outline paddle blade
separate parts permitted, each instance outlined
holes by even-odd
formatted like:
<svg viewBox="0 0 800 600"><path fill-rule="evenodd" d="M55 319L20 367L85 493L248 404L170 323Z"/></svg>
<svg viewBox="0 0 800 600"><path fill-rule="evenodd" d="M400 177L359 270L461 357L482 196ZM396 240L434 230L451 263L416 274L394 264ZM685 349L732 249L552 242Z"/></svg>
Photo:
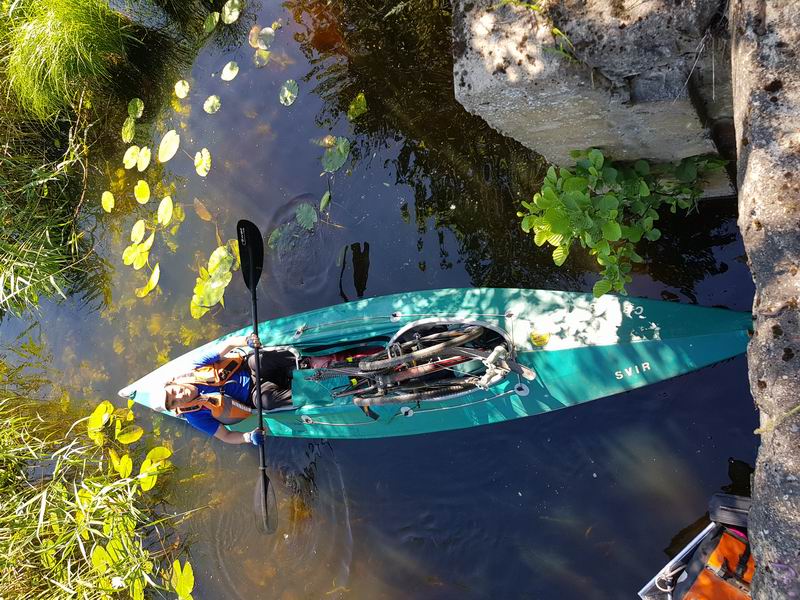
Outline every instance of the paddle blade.
<svg viewBox="0 0 800 600"><path fill-rule="evenodd" d="M264 252L263 245L263 239L260 231L256 225L247 220L240 220L237 224L237 237L242 271L246 286L250 291L254 290L260 278L262 272Z"/></svg>
<svg viewBox="0 0 800 600"><path fill-rule="evenodd" d="M278 523L278 513L276 497L274 488L268 477L263 477L259 473L259 479L255 487L254 508L254 512L257 526L262 533L273 534L276 532Z"/></svg>

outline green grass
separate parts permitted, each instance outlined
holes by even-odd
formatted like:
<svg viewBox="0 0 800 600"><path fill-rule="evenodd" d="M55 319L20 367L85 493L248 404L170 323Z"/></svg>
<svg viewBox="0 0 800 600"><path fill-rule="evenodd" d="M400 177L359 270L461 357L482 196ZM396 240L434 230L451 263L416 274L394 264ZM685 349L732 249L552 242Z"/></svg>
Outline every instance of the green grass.
<svg viewBox="0 0 800 600"><path fill-rule="evenodd" d="M78 228L78 205L84 193L87 148L85 139L87 127L80 117L75 120L60 148L56 148L52 137L34 123L23 120L11 102L0 98L0 316L5 312L19 313L38 304L40 296L64 297L80 291L87 300L98 297L107 287L105 265L93 251L93 240Z"/></svg>
<svg viewBox="0 0 800 600"><path fill-rule="evenodd" d="M21 111L41 120L51 120L73 107L85 89L98 90L111 87L116 69L126 63L126 43L129 39L129 23L123 16L109 8L106 0L23 0L11 14L2 18L5 22L1 28L0 55L7 85L16 97Z"/></svg>
<svg viewBox="0 0 800 600"><path fill-rule="evenodd" d="M40 375L28 373L28 365L15 365L0 354L0 598L36 600L123 598L143 598L149 590L177 588L170 566L177 550L165 538L176 518L160 516L155 509L160 499L150 491L169 465L166 458L148 470L140 459L143 450L122 443L113 432L117 420L124 423L123 430L135 427L126 408L114 410L107 402L65 431L70 415L64 408L31 400L44 382ZM114 470L112 457L121 455L132 459L132 469ZM155 477L145 486L146 477Z"/></svg>

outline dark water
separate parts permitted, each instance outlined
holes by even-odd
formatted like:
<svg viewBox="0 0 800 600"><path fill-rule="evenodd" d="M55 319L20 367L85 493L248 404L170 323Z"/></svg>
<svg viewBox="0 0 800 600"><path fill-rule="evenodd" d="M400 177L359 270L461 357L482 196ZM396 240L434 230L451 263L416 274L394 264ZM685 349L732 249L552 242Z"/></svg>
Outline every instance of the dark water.
<svg viewBox="0 0 800 600"><path fill-rule="evenodd" d="M97 403L168 358L248 322L250 305L238 272L227 290L225 306L195 322L188 311L195 276L221 239L233 238L236 219L250 218L266 232L293 220L296 206L305 201L317 206L329 180L320 176L322 148L313 142L330 133L350 138L353 157L333 178L330 215L310 233L293 224L271 253L259 288L261 317L270 318L366 296L437 287L500 286L589 291L597 275L591 260L574 252L561 269L518 228L517 201L532 194L543 169L539 158L462 110L453 100L447 11L416 5L384 18L393 5L251 2L237 27L209 39L188 70L174 72L192 82L191 95L180 104L149 105L138 143L156 146L164 130L178 128L185 152L142 175L126 172L113 215L98 215L98 250L110 263L109 305L45 304L37 317L2 322L2 339L8 341L37 321L28 334L44 343L63 387L76 402ZM748 386L744 357L672 381L563 411L489 427L402 439L344 442L269 440L270 474L277 486L280 528L272 538L255 533L252 512L258 457L250 450L210 441L181 423L152 418L155 433L172 442L179 471L169 495L176 511L210 506L183 525L197 579L195 598L514 598L603 599L630 598L666 560L665 550L673 536L704 513L708 496L727 483L728 457L754 461L756 415ZM648 268L635 273L630 294L748 310L754 293L736 227L735 201L708 201L694 215L664 218L662 239L641 249ZM188 214L169 251L160 233L150 256L162 269L159 291L142 300L132 294L148 277L122 265L120 257L133 222L152 215L163 192L141 208L132 199L132 186L139 177L166 186ZM252 23L266 26L279 18L287 25L277 33L269 66L256 70L245 36ZM116 178L124 147L118 147L94 179L95 198ZM196 176L191 158L202 146L212 151L213 168L206 180ZM290 77L299 81L300 95L290 108L278 103L279 86ZM363 90L370 111L353 124L344 116L350 101ZM242 67L234 82L221 82L218 71L231 59ZM213 116L203 112L202 103L211 93L220 95L223 108ZM215 222L201 220L192 207L197 197L209 208Z"/></svg>

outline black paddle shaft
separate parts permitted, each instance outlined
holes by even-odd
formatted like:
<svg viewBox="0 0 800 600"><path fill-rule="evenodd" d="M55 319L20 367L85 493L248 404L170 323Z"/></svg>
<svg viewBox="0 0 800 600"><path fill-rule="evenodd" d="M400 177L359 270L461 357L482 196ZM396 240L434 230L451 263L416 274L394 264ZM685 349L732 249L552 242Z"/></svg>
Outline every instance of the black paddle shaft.
<svg viewBox="0 0 800 600"><path fill-rule="evenodd" d="M257 299L256 290L263 266L263 242L260 231L256 225L246 220L240 220L237 224L237 235L242 271L246 285L251 293L251 303L253 323L253 333L258 335ZM263 494L263 514L265 529L269 532L268 503L269 480L266 470L266 449L265 444L261 444L259 448L260 469ZM263 419L263 410L261 392L260 358L258 345L255 349L255 388L256 405L258 409L258 429L264 435L265 431Z"/></svg>

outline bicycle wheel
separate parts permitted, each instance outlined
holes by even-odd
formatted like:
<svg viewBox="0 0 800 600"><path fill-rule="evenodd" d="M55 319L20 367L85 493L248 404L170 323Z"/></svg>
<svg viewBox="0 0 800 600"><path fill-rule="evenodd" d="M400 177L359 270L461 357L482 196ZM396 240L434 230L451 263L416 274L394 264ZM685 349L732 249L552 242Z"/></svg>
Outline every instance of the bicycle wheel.
<svg viewBox="0 0 800 600"><path fill-rule="evenodd" d="M454 346L461 346L480 337L484 331L482 327L478 326L469 326L461 330L454 331L453 337L444 341L425 348L410 352L396 357L392 357L383 359L370 357L359 362L359 368L365 371L376 371L399 366L408 362L417 361L434 356L446 348Z"/></svg>
<svg viewBox="0 0 800 600"><path fill-rule="evenodd" d="M391 404L428 401L440 399L467 391L475 388L475 382L461 378L454 378L440 381L433 385L425 385L412 388L406 387L399 388L395 391L384 394L357 396L353 398L354 405L361 407L366 407Z"/></svg>

